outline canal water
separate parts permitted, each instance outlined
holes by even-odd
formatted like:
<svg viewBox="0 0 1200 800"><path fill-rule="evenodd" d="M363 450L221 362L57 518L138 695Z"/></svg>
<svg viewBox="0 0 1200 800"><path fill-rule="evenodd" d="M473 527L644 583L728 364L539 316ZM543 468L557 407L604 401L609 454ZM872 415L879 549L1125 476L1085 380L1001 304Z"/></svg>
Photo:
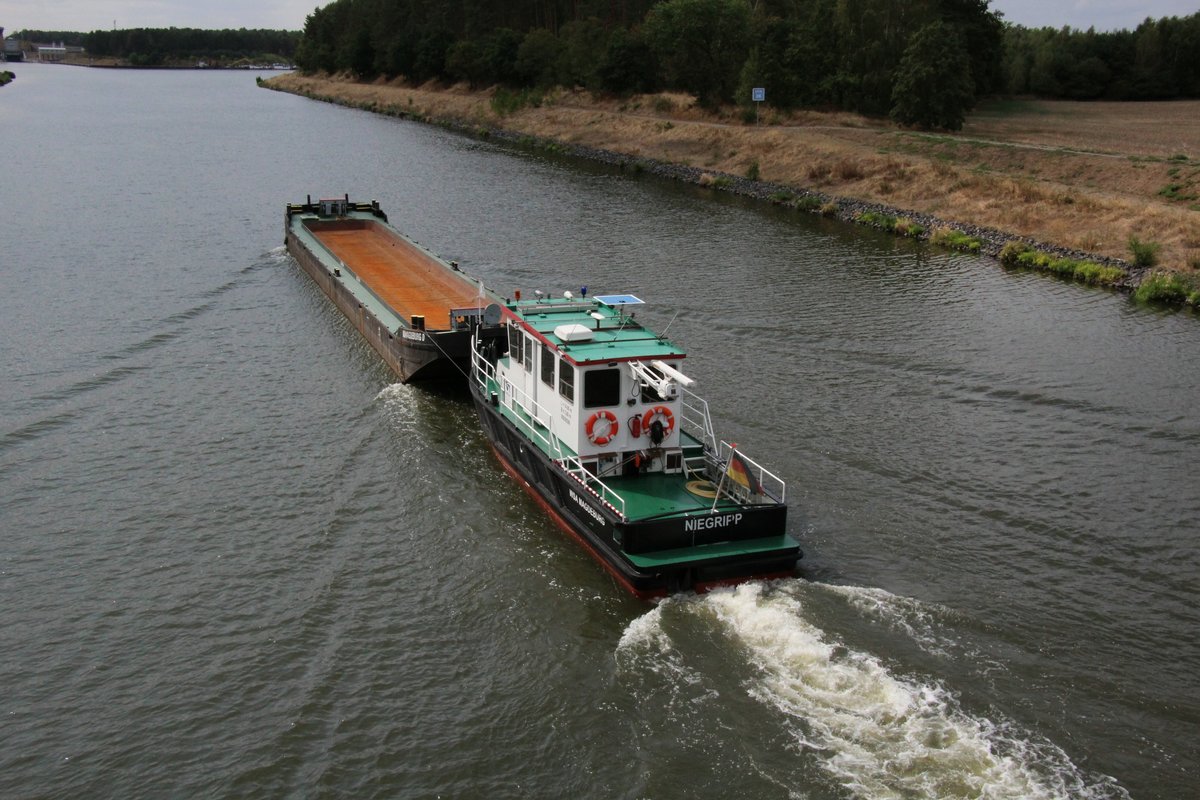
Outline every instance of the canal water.
<svg viewBox="0 0 1200 800"><path fill-rule="evenodd" d="M251 72L115 71L16 63L16 82L0 91L0 375L0 795L7 798L158 797L555 798L1179 798L1200 796L1200 490L1197 479L1200 319L1136 306L1124 298L795 214L258 88ZM465 398L401 385L282 249L284 203L336 193L379 200L397 226L498 289L631 291L649 301L639 315L691 350L687 363L723 434L784 478L805 560L798 578L645 605L628 597L549 521L494 461Z"/></svg>

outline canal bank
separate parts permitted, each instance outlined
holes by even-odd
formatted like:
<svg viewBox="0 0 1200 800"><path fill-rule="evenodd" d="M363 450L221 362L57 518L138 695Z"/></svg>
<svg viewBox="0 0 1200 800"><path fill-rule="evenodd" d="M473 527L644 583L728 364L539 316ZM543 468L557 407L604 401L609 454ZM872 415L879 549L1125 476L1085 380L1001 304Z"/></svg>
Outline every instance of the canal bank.
<svg viewBox="0 0 1200 800"><path fill-rule="evenodd" d="M1006 265L1044 271L1076 281L1134 291L1156 269L1129 261L1131 238L1151 244L1159 264L1181 288L1178 301L1195 305L1200 298L1200 217L1192 209L1145 196L1161 180L1174 180L1193 166L1186 156L1117 157L1113 154L999 142L984 150L1020 152L1021 165L964 164L979 157L979 139L957 138L971 151L955 158L946 155L946 137L921 137L847 114L795 116L776 125L750 126L695 108L686 96L660 95L617 101L594 100L583 92L514 96L502 90L472 91L463 87L409 86L400 82L359 83L343 77L305 76L292 73L261 82L263 86L360 109L431 123L473 135L685 182L877 228L956 249L1000 257L1004 248L1032 251L1023 259L1002 259ZM1096 147L1112 144L1129 122L1115 117L1110 137L1081 143ZM1146 151L1170 147L1167 143L1137 142ZM1074 185L1069 176L1085 174Z"/></svg>

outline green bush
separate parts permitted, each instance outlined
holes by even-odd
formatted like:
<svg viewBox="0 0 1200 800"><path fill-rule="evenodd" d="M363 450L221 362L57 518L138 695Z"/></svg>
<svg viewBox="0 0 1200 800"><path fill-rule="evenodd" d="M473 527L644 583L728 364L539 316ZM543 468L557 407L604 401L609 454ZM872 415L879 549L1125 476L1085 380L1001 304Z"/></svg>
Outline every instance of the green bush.
<svg viewBox="0 0 1200 800"><path fill-rule="evenodd" d="M830 201L822 204L819 209L820 214L827 217L836 216L841 208L836 201Z"/></svg>
<svg viewBox="0 0 1200 800"><path fill-rule="evenodd" d="M1139 302L1169 303L1174 304L1186 302L1189 297L1191 287L1179 276L1171 273L1156 272L1146 277L1134 292L1134 299Z"/></svg>
<svg viewBox="0 0 1200 800"><path fill-rule="evenodd" d="M783 191L777 191L768 196L768 200L773 203L779 205L791 203L794 198L791 193Z"/></svg>
<svg viewBox="0 0 1200 800"><path fill-rule="evenodd" d="M856 221L863 224L879 227L889 232L894 230L897 222L897 218L880 212L867 211L861 213L856 217Z"/></svg>
<svg viewBox="0 0 1200 800"><path fill-rule="evenodd" d="M981 240L976 237L969 236L963 232L946 227L942 227L934 231L930 239L932 243L951 249L978 254L982 246Z"/></svg>
<svg viewBox="0 0 1200 800"><path fill-rule="evenodd" d="M759 162L755 159L749 166L746 172L746 176L749 180L758 181L760 177L760 171Z"/></svg>
<svg viewBox="0 0 1200 800"><path fill-rule="evenodd" d="M899 235L912 238L919 237L924 231L924 227L907 219L901 218L896 221L892 228L893 232Z"/></svg>
<svg viewBox="0 0 1200 800"><path fill-rule="evenodd" d="M1006 266L1018 266L1020 256L1030 250L1028 245L1022 242L1014 240L1009 240L1003 247L1000 252L999 257L1000 262Z"/></svg>
<svg viewBox="0 0 1200 800"><path fill-rule="evenodd" d="M822 203L820 199L811 195L806 195L799 198L795 201L795 207L799 210L810 212L815 212L823 209Z"/></svg>
<svg viewBox="0 0 1200 800"><path fill-rule="evenodd" d="M1147 268L1155 266L1158 262L1158 252L1161 246L1159 243L1147 241L1143 242L1136 237L1131 235L1128 241L1129 249L1133 256L1134 264L1139 267Z"/></svg>

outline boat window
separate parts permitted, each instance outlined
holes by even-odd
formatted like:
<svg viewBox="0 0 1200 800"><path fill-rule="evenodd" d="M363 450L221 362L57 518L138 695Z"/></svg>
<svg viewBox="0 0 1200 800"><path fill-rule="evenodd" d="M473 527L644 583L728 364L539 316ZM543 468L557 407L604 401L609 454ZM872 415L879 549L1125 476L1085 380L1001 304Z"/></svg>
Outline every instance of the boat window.
<svg viewBox="0 0 1200 800"><path fill-rule="evenodd" d="M620 370L615 368L589 370L584 373L584 387L583 404L585 408L590 408L619 405L621 399L620 386Z"/></svg>
<svg viewBox="0 0 1200 800"><path fill-rule="evenodd" d="M524 343L524 365L527 372L531 372L533 368L534 352L534 341L532 337L526 336Z"/></svg>
<svg viewBox="0 0 1200 800"><path fill-rule="evenodd" d="M573 403L574 400L575 368L564 361L559 365L559 392L565 399Z"/></svg>
<svg viewBox="0 0 1200 800"><path fill-rule="evenodd" d="M512 360L520 364L522 360L521 329L516 325L510 325L508 330L509 340L509 352Z"/></svg>
<svg viewBox="0 0 1200 800"><path fill-rule="evenodd" d="M554 387L555 383L555 363L556 359L554 354L549 347L543 344L541 348L541 379L547 386Z"/></svg>

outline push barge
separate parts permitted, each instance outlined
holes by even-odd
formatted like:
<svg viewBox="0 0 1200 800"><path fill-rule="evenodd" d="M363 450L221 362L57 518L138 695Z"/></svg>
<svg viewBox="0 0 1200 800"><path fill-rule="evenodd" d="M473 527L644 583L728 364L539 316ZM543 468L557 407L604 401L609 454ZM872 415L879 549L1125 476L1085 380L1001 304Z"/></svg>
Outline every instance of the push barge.
<svg viewBox="0 0 1200 800"><path fill-rule="evenodd" d="M643 599L686 590L700 591L749 579L791 576L801 555L799 544L786 533L786 484L729 442L717 440L706 402L690 390L694 382L679 369L686 352L637 323L628 307L642 302L631 294L587 298L585 289L577 297L504 300L500 320L507 334L503 339L476 337L472 345L471 393L485 432L503 466L539 504L628 590Z"/></svg>
<svg viewBox="0 0 1200 800"><path fill-rule="evenodd" d="M352 202L346 197L286 205L284 244L300 265L354 325L404 383L413 380L464 380L470 366L472 335L487 341L503 334L498 301L482 284L461 272L455 262L447 262L390 226L378 202Z"/></svg>

